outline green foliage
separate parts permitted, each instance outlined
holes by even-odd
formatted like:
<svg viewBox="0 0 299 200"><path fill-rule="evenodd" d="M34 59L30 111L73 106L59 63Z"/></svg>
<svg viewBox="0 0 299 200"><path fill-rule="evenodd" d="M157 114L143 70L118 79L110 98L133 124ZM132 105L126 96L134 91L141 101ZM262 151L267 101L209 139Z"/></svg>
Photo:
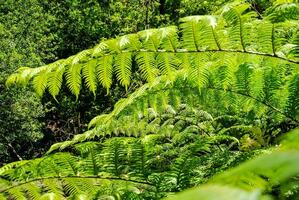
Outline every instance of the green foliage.
<svg viewBox="0 0 299 200"><path fill-rule="evenodd" d="M72 197L86 195L84 198L91 198L96 195L108 185L100 180L121 181L126 181L130 182L137 187L142 187L149 192L156 190L158 196L170 190L176 191L180 188L189 185L187 181L192 177L192 169L199 164L195 157L196 153L191 157L186 154L176 159L169 171L155 172L154 167L146 167L147 173L151 174L145 179L137 175L133 170L141 169L137 167L146 159L141 156L145 154L136 153L134 147L139 146L133 141L138 139L113 138L105 142L99 146L98 143L92 143L80 144L77 148L80 156L75 156L68 153L59 153L47 156L43 158L30 161L20 161L11 165L1 169L1 182L3 189L0 191L5 195L12 195L20 199L25 198L25 193L30 194L30 199L39 198L44 195L68 195ZM272 193L270 188L274 188L278 185L283 188L283 186L287 181L298 174L298 147L293 142L298 140L298 132L294 131L284 142L280 148L259 156L227 172L221 173L210 180L207 186L201 186L199 190L196 190L197 199L204 195L208 199L212 199L219 189L220 194L222 190L227 191L225 198L229 198L232 195L239 195L250 198L252 194L258 200L261 194L253 191L257 189ZM253 192L242 192L242 189L246 189ZM230 186L220 186L219 184L226 184ZM9 180L15 183L10 186ZM100 193L103 195L109 195L106 193ZM188 193L182 195L193 195ZM34 185L39 185L39 189ZM144 190L143 195L147 194ZM281 193L282 197L286 194Z"/></svg>
<svg viewBox="0 0 299 200"><path fill-rule="evenodd" d="M112 74L114 70L115 75L121 86L128 87L131 81L132 66L132 62L136 59L144 78L151 82L158 68L161 75L168 75L172 80L172 72L176 69L181 68L182 59L177 55L191 53L195 59L199 58L198 62L202 62L201 56L206 57L204 52L213 52L218 55L233 53L238 53L248 55L257 55L271 57L283 60L298 64L295 58L292 60L287 58L294 51L286 52L276 51L282 48L283 44L275 42L282 36L274 35L275 29L275 25L271 23L270 28L263 28L260 35L255 36L254 33L260 31L252 24L259 23L261 27L267 27L270 22L266 21L254 20L254 12L246 12L249 8L249 4L242 4L238 6L225 7L222 15L216 16L200 16L188 17L182 20L182 24L179 28L183 35L178 39L178 33L177 28L173 27L147 30L134 35L126 35L119 38L105 41L96 46L95 48L83 51L63 61L57 61L49 66L44 66L39 69L47 68L47 71L25 68L21 69L10 77L7 81L7 86L16 83L22 83L26 81L40 73L47 76L55 71L58 65L62 64L67 68L65 78L70 91L78 98L81 82L81 68L83 72L89 71L95 73L95 70L92 71L84 68L93 68L85 63L93 63L96 69L96 63L102 63L99 67L97 75L101 85L109 91ZM87 87L93 92L95 92L95 79L93 74L93 82L87 81ZM40 83L40 88L36 87L38 93L42 93L45 87L45 83ZM41 80L45 81L47 87L52 84L45 77ZM104 62L108 55L114 61ZM225 65L225 60L216 65ZM251 38L256 38L261 37L258 41ZM157 67L149 67L150 63ZM145 51L150 53L145 57ZM266 52L259 52L260 48ZM113 71L111 69L111 63L113 63ZM263 43L257 43L262 39ZM83 76L87 77L84 72ZM153 57L155 54L155 62Z"/></svg>
<svg viewBox="0 0 299 200"><path fill-rule="evenodd" d="M52 52L56 50L56 46L52 44L53 34L47 34L48 25L52 22L50 16L42 11L44 10L38 5L36 0L24 1L9 1L1 1L0 6L0 46L1 50L0 55L0 121L0 165L20 159L28 159L41 153L44 149L37 149L38 142L44 135L41 130L43 125L40 120L44 115L43 108L39 101L32 92L22 89L12 89L8 90L5 86L5 80L10 73L20 66L37 66L42 65L44 60L51 60L56 59Z"/></svg>
<svg viewBox="0 0 299 200"><path fill-rule="evenodd" d="M235 199L258 199L271 198L265 194L271 193L271 187L274 193L277 186L284 188L277 193L279 194L274 194L277 199L296 199L297 195L297 190L298 182L291 180L297 177L298 173L298 145L294 145L290 138L298 142L298 129L288 134L289 139L284 142L281 148L269 154L262 155L249 161L248 161L233 169L218 175L212 179L211 183L200 187L201 188L189 190L168 199L226 199L234 198ZM288 181L292 181L289 186ZM261 191L265 193L262 195ZM283 189L287 188L287 190Z"/></svg>
<svg viewBox="0 0 299 200"><path fill-rule="evenodd" d="M177 24L179 17L195 14L204 14L221 6L222 1L207 5L203 2L196 2L198 6L194 8L189 5L195 1L183 1L179 3L170 1L165 2L156 0L126 1L119 0L113 1L102 1L92 0L86 1L78 0L74 1L40 0L7 0L0 3L1 14L0 19L0 44L1 48L0 59L0 91L1 112L0 120L2 125L0 133L9 140L0 139L1 146L0 155L1 164L14 161L19 159L8 144L11 143L17 153L23 158L35 157L41 155L52 143L66 139L85 128L86 123L97 113L109 110L116 100L123 95L122 89L109 82L109 76L105 75L105 88L113 89L113 95L97 91L97 99L87 92L81 93L79 101L72 104L72 97L67 97L67 89L60 84L65 80L63 74L67 72L66 67L62 65L58 66L53 72L47 75L48 83L46 91L52 95L54 99L49 98L45 94L42 99L43 109L40 104L30 91L12 89L6 90L4 80L19 66L38 66L50 63L55 60L65 58L82 50L94 45L105 38L109 38L138 31L150 27L159 27L165 24ZM82 70L82 80L93 93L97 85L94 77L94 63L90 62L88 66ZM36 87L40 94L44 92L43 76L39 76ZM25 104L30 106L31 113L27 112ZM18 109L11 108L21 105ZM101 105L94 103L100 101ZM128 93L133 89L128 88ZM100 70L103 68L95 68Z"/></svg>
<svg viewBox="0 0 299 200"><path fill-rule="evenodd" d="M89 130L66 141L54 144L45 156L32 160L15 162L0 168L0 194L2 199L111 199L160 199L167 196L171 199L272 199L296 199L298 195L299 154L298 149L298 129L290 133L281 143L279 136L298 126L298 75L297 36L298 26L291 20L296 19L297 13L284 4L274 3L264 20L253 4L234 2L225 6L213 15L195 16L183 18L180 25L156 29L151 29L101 42L96 47L80 52L75 55L38 68L21 68L7 79L7 86L16 83L22 85L31 83L40 97L47 91L59 102L57 98L59 91L66 87L76 96L76 100L80 101L80 90L86 88L96 96L99 92L98 87L102 87L109 93L114 87L123 86L127 92L131 94L117 102L110 113L97 116L89 123ZM201 187L177 195L173 193L199 185ZM148 81L132 92L138 81ZM280 12L286 13L284 19L279 20L274 16L281 16ZM80 125L80 114L78 120Z"/></svg>
<svg viewBox="0 0 299 200"><path fill-rule="evenodd" d="M77 194L81 194L83 190L81 185L73 185L72 179L76 181L83 179L92 179L89 195L95 194L102 188L108 187L102 184L99 188L97 179L119 180L123 181L136 182L136 188L143 187L143 184L149 185L146 190L142 195L146 195L152 193L157 189L156 198L164 196L165 192L174 191L180 191L205 180L199 180L190 181L199 165L202 169L207 163L212 163L220 158L216 155L229 147L231 143L226 140L230 137L228 135L225 140L217 135L202 135L198 128L194 128L198 122L204 123L210 121L211 117L208 113L182 105L180 110L176 111L170 107L160 116L146 118L138 124L140 132L148 130L148 134L140 135L134 135L135 130L131 127L123 125L129 122L124 120L123 124L115 124L114 134L119 136L106 139L108 135L101 139L103 143L93 142L80 143L76 145L68 146L72 143L65 142L61 147L66 148L72 148L74 153L56 153L42 158L27 162L23 161L8 165L2 168L1 175L4 184L6 180L12 180L16 183L19 182L22 186L24 181L36 184L47 184L43 181L50 179L55 179L57 183L62 181L62 187L66 188ZM203 164L201 160L209 158L212 151L216 159L206 160ZM231 165L224 161L224 162L215 168L227 167ZM148 120L152 120L151 127L142 127ZM210 176L215 173L206 169L206 176ZM62 194L62 189L61 188L51 192ZM38 194L43 195L47 190L42 190ZM213 144L223 145L220 149ZM15 186L3 185L10 188ZM68 196L69 192L62 195ZM65 183L65 177L69 179ZM107 191L101 195L108 194ZM173 121L178 121L173 125ZM26 187L23 191L27 191Z"/></svg>

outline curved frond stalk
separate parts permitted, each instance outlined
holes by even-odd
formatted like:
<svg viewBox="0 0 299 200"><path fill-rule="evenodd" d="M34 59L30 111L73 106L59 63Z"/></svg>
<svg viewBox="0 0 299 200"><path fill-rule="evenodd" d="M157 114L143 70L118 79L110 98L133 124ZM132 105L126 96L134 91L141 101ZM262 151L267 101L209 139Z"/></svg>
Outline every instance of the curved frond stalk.
<svg viewBox="0 0 299 200"><path fill-rule="evenodd" d="M105 143L103 149L98 149L98 145L90 144L82 145L83 150L80 156L76 156L66 153L59 153L47 156L43 158L33 160L27 162L28 164L21 167L15 166L15 168L5 172L1 175L12 182L0 188L0 193L8 197L8 198L13 197L17 199L40 199L47 194L51 194L58 198L83 194L91 197L95 196L98 190L100 189L98 180L105 180L128 181L134 183L151 185L138 176L130 176L130 178L118 177L124 172L123 165L127 165L123 161L123 157L129 152L125 149L131 145L129 140L125 140L114 139ZM105 175L105 170L109 170L106 172L111 172L110 176ZM137 163L139 158L129 158L133 160ZM134 172L135 168L130 169ZM101 173L97 170L102 170ZM134 164L133 166L138 166Z"/></svg>
<svg viewBox="0 0 299 200"><path fill-rule="evenodd" d="M234 113L250 113L254 115L258 118L265 116L265 113L272 113L271 118L289 119L295 123L298 123L297 109L297 76L298 76L296 68L284 68L289 65L281 65L269 67L267 62L263 61L257 66L247 63L247 59L244 59L245 63L233 67L219 66L208 66L209 63L208 58L212 55L206 55L206 57L200 57L195 59L198 63L197 67L191 70L190 74L186 74L185 69L175 73L171 83L167 75L158 77L154 83L144 85L125 99L120 100L115 106L115 108L111 113L100 115L94 118L89 125L89 128L93 128L85 133L75 136L73 140L65 142L65 147L60 144L51 148L51 150L62 149L76 143L81 142L97 137L104 137L114 135L114 128L119 126L123 128L122 134L129 132L123 129L129 124L133 123L131 127L137 126L135 122L139 121L143 117L157 117L161 111L166 109L170 105L177 109L179 104L200 105L203 109L216 114L216 116ZM128 115L132 116L128 123L123 117ZM199 65L206 62L207 67ZM197 74L198 70L206 70ZM144 132L144 126L141 131L135 132ZM119 121L124 121L124 123L119 124ZM114 121L118 123L111 123Z"/></svg>
<svg viewBox="0 0 299 200"><path fill-rule="evenodd" d="M282 72L280 68L280 73L273 71L275 68L269 71L267 67L262 68L254 67L249 64L241 64L233 74L229 75L236 81L229 84L231 85L223 84L223 79L219 78L215 79L218 75L222 77L215 68L208 67L206 68L198 66L195 70L206 70L205 73L194 74L194 70L191 72L190 77L191 82L184 83L180 81L180 77L185 77L184 71L175 74L174 82L181 84L179 86L175 84L167 85L170 82L167 76L162 77L155 85L143 85L141 88L124 100L119 101L115 107L115 110L109 114L111 117L120 114L127 106L134 105L134 100L138 101L139 98L147 98L153 94L151 90L155 93L155 91L166 91L172 88L179 90L182 88L195 88L199 87L206 90L226 91L233 94L242 96L242 98L249 99L260 103L272 110L281 114L283 114L291 118L296 121L297 120L282 109L284 109L283 105L287 105L283 101L289 101L285 99L278 104L275 96L281 93L284 89L281 84L285 84L288 82L281 82ZM218 67L219 69L223 69L222 67ZM285 76L284 80L288 80ZM237 100L235 96L235 100Z"/></svg>

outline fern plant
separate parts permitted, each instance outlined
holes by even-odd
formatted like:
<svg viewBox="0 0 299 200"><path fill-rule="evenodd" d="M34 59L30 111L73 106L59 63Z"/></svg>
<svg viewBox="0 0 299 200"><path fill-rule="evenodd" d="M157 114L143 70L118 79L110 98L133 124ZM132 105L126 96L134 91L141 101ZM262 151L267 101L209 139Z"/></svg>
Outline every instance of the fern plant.
<svg viewBox="0 0 299 200"><path fill-rule="evenodd" d="M146 84L126 98L119 101L112 112L95 117L90 123L90 130L85 133L75 136L73 140L61 144L57 144L52 148L63 148L71 144L102 136L114 134L125 133L137 137L148 132L155 131L156 126L155 121L148 123L148 120L154 115L158 115L160 110L167 110L174 113L180 103L191 105L199 105L205 111L217 119L222 116L238 116L244 119L240 125L249 125L247 126L235 126L238 124L232 124L221 128L220 134L228 132L231 133L246 129L248 133L254 133L254 137L259 138L260 142L263 146L266 142L261 140L268 131L269 135L274 130L268 130L261 126L263 131L254 128L253 123L257 123L264 124L259 120L265 120L265 113L276 124L287 122L292 127L298 126L298 101L296 100L298 92L298 79L297 68L291 68L286 64L278 64L278 66L267 66L267 61L261 61L266 67L259 67L255 68L249 63L242 64L235 68L233 73L226 67L219 67L206 69L207 76L203 78L207 80L205 86L194 77L189 78L185 77L185 71L173 73L174 77L173 81L169 82L168 77L161 77L151 84ZM206 121L199 126L205 126L213 121L208 117ZM214 127L206 130L207 133L218 129ZM231 81L228 87L226 80L229 75ZM139 121L145 115L145 121ZM116 130L119 126L122 130Z"/></svg>
<svg viewBox="0 0 299 200"><path fill-rule="evenodd" d="M85 199L112 198L160 199L172 192L176 192L205 182L213 175L232 166L233 162L226 159L214 172L210 171L196 179L191 178L206 166L213 165L209 158L217 159L226 152L231 156L237 150L245 151L274 145L278 136L299 125L298 98L299 85L298 34L298 26L294 21L284 20L278 23L273 14L264 19L258 19L255 12L251 11L248 3L226 5L220 12L210 16L193 16L182 19L179 27L172 26L164 28L147 30L105 41L93 48L80 52L76 55L38 68L21 68L7 79L7 86L16 83L22 85L31 83L40 97L47 91L58 101L57 97L64 81L72 93L78 98L83 83L95 96L99 86L110 92L114 76L118 83L127 90L132 81L132 73L137 71L147 83L125 98L118 101L111 113L99 115L90 122L88 131L75 137L70 141L54 144L44 157L32 160L13 163L0 168L0 199ZM267 149L265 154L225 173L221 173L210 180L195 193L199 197L212 199L221 192L226 192L228 198L258 199L263 196L254 189L269 193L277 187L281 188L278 193L284 198L283 190L288 190L289 186L284 183L291 180L296 184L296 178L298 174L298 136L295 132L281 147ZM286 128L274 130L273 125L284 124ZM258 149L253 154L262 152ZM216 191L214 196L210 190ZM226 183L228 187L221 186Z"/></svg>
<svg viewBox="0 0 299 200"><path fill-rule="evenodd" d="M156 193L157 198L164 196L167 192L174 191L180 191L197 183L190 181L195 169L201 164L201 158L229 149L230 144L239 139L226 135L217 136L216 133L205 134L196 127L200 125L203 130L202 123L211 122L212 116L208 113L182 104L177 112L172 108L168 107L167 111L161 114L144 119L153 121L152 127L156 123L155 128L145 129L150 131L143 135L131 135L129 131L134 129L123 127L122 132L118 134L114 131L121 131L123 124L121 123L113 129L115 136L109 139L105 134L103 138L98 137L102 142L81 142L77 144L70 142L65 142L61 146L65 152L53 153L57 145L54 145L50 151L48 156L30 161L22 161L11 164L1 168L1 183L4 189L0 191L8 198L18 192L20 198L36 199L52 194L58 195L57 198L70 197L94 198L98 195L102 196L110 194L104 188L108 189L111 185L119 183L119 187L125 183L133 187L145 190L141 196L150 193ZM35 193L35 197L27 197L28 192ZM211 127L207 123L205 131L208 131ZM110 182L109 184L103 183L103 181ZM54 181L56 186L51 185ZM115 191L114 195L119 192ZM88 190L85 187L87 184Z"/></svg>
<svg viewBox="0 0 299 200"><path fill-rule="evenodd" d="M158 195L164 192L168 192L172 184L174 184L174 191L186 184L189 179L185 179L188 175L190 169L198 164L188 164L191 158L186 155L177 159L173 166L169 172L165 171L161 173L154 172L146 179L141 178L140 176L130 175L133 168L126 169L119 164L116 171L115 164L120 163L124 164L128 167L132 167L135 160L130 158L131 151L128 149L131 145L126 144L132 139L127 140L114 138L112 141L105 142L103 148L99 151L98 143L93 143L81 144L77 147L80 155L80 157L72 155L68 153L58 153L28 162L20 161L11 165L1 169L1 198L29 199L54 198L61 199L67 196L74 198L92 199L100 195L108 195L103 192L103 188L107 187L107 183L102 180L132 182L132 186L154 192ZM284 186L287 180L294 178L298 175L298 131L295 131L286 139L278 149L273 149L269 152L249 161L238 167L227 172L218 175L211 179L206 187L202 185L198 195L205 194L207 199L213 199L213 193L207 191L211 188L219 187L217 185L226 184L228 188L228 196L234 191L229 189L231 186L237 188L235 195L243 195L249 198L254 192L257 200L261 193L255 193L253 190L258 188L264 191L270 191L278 185ZM120 144L125 145L122 149L127 156L122 156L123 161L115 160L115 150ZM104 153L106 156L109 151L109 157L114 158L114 161L101 159ZM110 165L106 168L105 162L114 162L111 172ZM253 192L242 193L245 189ZM288 194L280 193L282 198ZM94 175L97 170L99 175ZM99 172L99 168L104 171ZM223 186L219 186L220 191ZM91 166L87 163L93 163Z"/></svg>
<svg viewBox="0 0 299 200"><path fill-rule="evenodd" d="M220 174L212 179L209 184L202 185L200 188L190 190L166 199L205 199L209 200L218 199L252 199L259 200L267 198L274 199L298 199L298 182L297 178L299 173L298 168L298 157L298 129L288 135L280 148L275 150L269 154L262 155L256 158L246 162L235 168L227 172ZM281 191L275 191L274 187L282 187ZM271 193L274 189L274 194L273 198L267 194Z"/></svg>
<svg viewBox="0 0 299 200"><path fill-rule="evenodd" d="M145 80L152 83L158 75L167 75L171 81L173 71L177 69L188 69L197 63L204 68L200 69L204 71L206 66L201 61L205 61L219 66L226 65L230 62L228 58L232 55L239 57L242 55L272 58L274 62L284 60L291 64L297 65L299 62L297 57L293 55L291 49L286 50L286 46L298 46L297 42L292 40L279 42L286 38L281 33L284 29L278 28L280 24L274 24L267 20L257 20L253 11L249 11L250 4L243 4L236 6L227 6L221 14L209 16L196 16L188 17L183 19L180 27L173 26L159 29L153 29L142 31L136 34L127 35L114 39L105 41L91 49L85 50L64 60L60 60L51 64L37 68L31 68L23 67L9 77L7 81L7 86L15 83L26 85L30 79L33 79L33 85L38 94L42 95L46 89L55 98L59 91L64 78L69 89L78 98L83 79L87 87L91 92L95 93L99 84L109 92L111 88L113 73L121 86L127 87L131 84L132 64L137 63L137 69ZM212 56L208 53L212 53L222 58L225 53L225 57L216 63L209 59ZM293 23L294 31L298 30L297 26Z"/></svg>

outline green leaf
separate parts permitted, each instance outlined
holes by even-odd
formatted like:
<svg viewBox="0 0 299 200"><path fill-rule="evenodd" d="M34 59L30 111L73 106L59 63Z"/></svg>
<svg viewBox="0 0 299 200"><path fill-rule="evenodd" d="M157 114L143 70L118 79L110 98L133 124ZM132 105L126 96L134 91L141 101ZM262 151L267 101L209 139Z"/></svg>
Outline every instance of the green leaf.
<svg viewBox="0 0 299 200"><path fill-rule="evenodd" d="M261 196L259 191L250 192L236 188L219 185L206 185L201 187L192 189L186 191L170 197L165 199L168 200L219 200L260 200Z"/></svg>
<svg viewBox="0 0 299 200"><path fill-rule="evenodd" d="M112 63L113 61L113 57L110 55L106 56L104 56L99 58L98 60L97 69L96 67L97 73L97 77L100 83L103 87L107 89L107 93L109 92L112 82L112 75L113 67Z"/></svg>
<svg viewBox="0 0 299 200"><path fill-rule="evenodd" d="M77 100L80 92L82 79L81 81L81 74L82 64L76 64L74 65L69 65L66 72L66 81L67 85L70 90L76 97Z"/></svg>
<svg viewBox="0 0 299 200"><path fill-rule="evenodd" d="M94 95L96 94L97 86L97 73L96 75L97 60L93 59L89 61L84 65L83 64L82 73L85 80L85 82L88 88Z"/></svg>
<svg viewBox="0 0 299 200"><path fill-rule="evenodd" d="M131 74L132 58L132 54L128 52L123 53L119 54L115 57L115 71L117 80L119 81L121 85L125 87L127 91L127 89L130 84L131 78Z"/></svg>

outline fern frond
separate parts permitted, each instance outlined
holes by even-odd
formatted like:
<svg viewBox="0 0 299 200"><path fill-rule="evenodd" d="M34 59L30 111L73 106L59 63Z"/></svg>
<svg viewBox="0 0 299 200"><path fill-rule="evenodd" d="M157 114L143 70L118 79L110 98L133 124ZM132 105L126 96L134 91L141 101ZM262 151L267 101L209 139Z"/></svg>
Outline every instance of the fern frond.
<svg viewBox="0 0 299 200"><path fill-rule="evenodd" d="M288 113L291 113L289 114L295 117L293 118L299 119L299 84L299 75L297 74L291 78L288 88L289 88L289 90L288 103L286 108Z"/></svg>
<svg viewBox="0 0 299 200"><path fill-rule="evenodd" d="M200 31L201 33L200 26L201 25L200 22L201 16L190 16L192 17L183 18L181 21L182 23L180 27L181 27L183 34L182 40L183 48L184 48L190 51L199 51L200 49L199 45Z"/></svg>
<svg viewBox="0 0 299 200"><path fill-rule="evenodd" d="M78 62L84 62L85 60L85 63L88 59L88 58L91 54L92 49L86 49L88 50L84 50L75 55L70 58L72 59L68 59L69 63L66 64L68 64L75 65L80 63Z"/></svg>
<svg viewBox="0 0 299 200"><path fill-rule="evenodd" d="M194 55L194 61L193 68L190 73L190 79L196 82L199 89L200 90L209 83L209 73L208 68L210 67L208 61L208 54L202 54L200 55Z"/></svg>
<svg viewBox="0 0 299 200"><path fill-rule="evenodd" d="M130 84L131 78L131 72L132 58L132 54L130 53L124 53L117 55L115 59L115 71L117 79L120 83L123 86L127 89Z"/></svg>
<svg viewBox="0 0 299 200"><path fill-rule="evenodd" d="M154 52L158 51L159 47L161 43L161 39L160 41L161 36L160 31L157 29L150 29L139 32L138 34L142 42L142 44L143 48L150 51L154 51Z"/></svg>
<svg viewBox="0 0 299 200"><path fill-rule="evenodd" d="M81 84L82 81L81 78L81 73L82 65L80 64L76 64L72 65L73 64L69 65L66 71L66 77L67 85L70 90L76 97L77 100L80 92Z"/></svg>
<svg viewBox="0 0 299 200"><path fill-rule="evenodd" d="M144 79L150 83L152 83L157 76L158 74L158 70L156 67L156 62L154 53L149 53L141 52L136 55L136 61L139 67L141 74Z"/></svg>
<svg viewBox="0 0 299 200"><path fill-rule="evenodd" d="M9 194L10 195L15 199L18 200L25 200L27 199L25 195L22 191L22 188L13 188L7 191Z"/></svg>
<svg viewBox="0 0 299 200"><path fill-rule="evenodd" d="M28 184L27 184L22 188L27 192L29 199L35 200L39 200L41 197L41 188L36 185L37 184L30 183Z"/></svg>
<svg viewBox="0 0 299 200"><path fill-rule="evenodd" d="M119 40L119 46L120 46L122 50L131 51L139 51L141 47L142 44L141 43L139 40L139 37L135 34L130 34L122 36Z"/></svg>
<svg viewBox="0 0 299 200"><path fill-rule="evenodd" d="M89 60L82 68L82 73L85 80L85 82L88 88L94 95L96 94L97 84L96 70L97 60Z"/></svg>
<svg viewBox="0 0 299 200"><path fill-rule="evenodd" d="M226 22L232 26L229 31L229 35L230 39L233 44L234 47L241 50L245 52L247 51L246 48L248 46L250 38L249 33L250 35L249 30L245 27L245 23L249 20L254 17L255 13L253 12L247 12L246 14L246 10L248 10L250 6L249 4L242 4L232 7L226 6L222 14L226 20Z"/></svg>
<svg viewBox="0 0 299 200"><path fill-rule="evenodd" d="M259 26L258 37L258 44L262 52L271 54L276 55L276 51L275 46L276 48L275 42L276 44L275 37L275 25L271 23L266 21L262 21L258 26Z"/></svg>
<svg viewBox="0 0 299 200"><path fill-rule="evenodd" d="M59 93L63 80L63 75L65 71L65 67L61 64L55 69L49 73L48 81L47 86L48 84L49 93L54 97L52 98L56 99L56 97Z"/></svg>
<svg viewBox="0 0 299 200"><path fill-rule="evenodd" d="M40 200L50 200L48 199L53 200L59 200L63 199L63 196L61 196L55 193L47 193L43 195L40 197Z"/></svg>
<svg viewBox="0 0 299 200"><path fill-rule="evenodd" d="M171 81L173 72L175 72L177 68L179 68L180 61L172 54L168 53L162 53L164 54L159 54L157 57L157 63L158 67L160 70L162 75L167 75Z"/></svg>
<svg viewBox="0 0 299 200"><path fill-rule="evenodd" d="M273 22L282 22L287 20L296 19L294 20L298 19L299 13L299 7L297 3L293 2L280 2L282 3L276 2L273 6L269 7L265 12L266 16L266 18L272 21Z"/></svg>
<svg viewBox="0 0 299 200"><path fill-rule="evenodd" d="M178 33L177 28L176 26L169 26L171 27L161 28L161 44L162 42L161 47L164 50L172 52L176 52L178 48L179 43L178 39L178 35L176 34Z"/></svg>
<svg viewBox="0 0 299 200"><path fill-rule="evenodd" d="M188 71L193 63L193 58L192 53L197 56L213 52L213 59L209 59L212 67L217 65L230 67L230 60L234 59L239 60L250 55L256 57L269 58L277 60L283 60L292 64L298 64L298 60L296 56L296 40L282 41L287 31L288 27L292 27L293 32L297 31L296 24L288 21L282 24L273 24L265 20L257 20L253 12L250 11L249 4L244 3L240 5L228 6L223 10L222 15L206 16L194 16L183 18L179 27L172 26L158 29L151 29L109 40L102 42L92 49L88 49L66 59L58 61L52 64L33 69L24 67L16 71L16 73L10 76L7 81L8 86L16 83L22 85L26 85L33 78L39 94L43 93L47 87L54 99L61 87L61 77L65 77L68 88L78 97L81 86L81 82L82 76L89 90L95 94L97 81L109 92L112 82L112 75L115 71L117 81L123 86L127 88L131 82L131 75L136 68L132 68L132 63L137 62L142 75L145 80L152 82L155 77L162 74L169 74L171 70L184 68ZM47 84L40 81L45 79L45 69L49 72ZM155 70L158 66L162 71ZM178 29L182 30L180 35ZM226 59L219 59L223 56ZM95 79L95 72L98 80Z"/></svg>
<svg viewBox="0 0 299 200"><path fill-rule="evenodd" d="M113 61L113 57L111 56L103 56L98 60L97 71L97 76L100 83L103 87L107 89L107 93L109 92L112 82L112 71L113 67L112 63Z"/></svg>
<svg viewBox="0 0 299 200"><path fill-rule="evenodd" d="M46 189L48 193L48 194L42 195L45 196L45 198L44 196L45 199L47 195L48 196L52 197L50 196L56 197L53 199L58 198L63 198L64 194L61 182L60 182L55 179L45 179L44 181L43 179L43 184ZM42 198L44 197L42 197L40 197Z"/></svg>

